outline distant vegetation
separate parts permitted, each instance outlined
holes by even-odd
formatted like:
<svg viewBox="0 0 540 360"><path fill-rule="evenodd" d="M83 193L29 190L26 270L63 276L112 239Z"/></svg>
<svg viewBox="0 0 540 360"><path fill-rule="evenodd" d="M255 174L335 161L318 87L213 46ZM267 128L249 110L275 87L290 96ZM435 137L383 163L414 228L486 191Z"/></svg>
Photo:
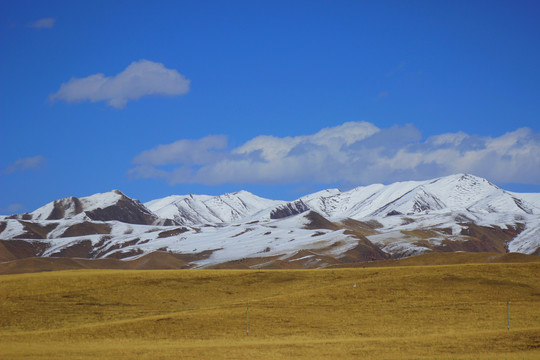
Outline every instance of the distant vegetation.
<svg viewBox="0 0 540 360"><path fill-rule="evenodd" d="M431 266L426 258L417 257L417 266L400 266L342 269L298 270L92 270L60 271L0 276L0 358L5 359L368 359L540 359L540 262L507 262ZM437 254L432 263L468 262L462 254ZM249 302L249 337L246 333L246 306ZM510 330L507 329L507 300L510 300Z"/></svg>

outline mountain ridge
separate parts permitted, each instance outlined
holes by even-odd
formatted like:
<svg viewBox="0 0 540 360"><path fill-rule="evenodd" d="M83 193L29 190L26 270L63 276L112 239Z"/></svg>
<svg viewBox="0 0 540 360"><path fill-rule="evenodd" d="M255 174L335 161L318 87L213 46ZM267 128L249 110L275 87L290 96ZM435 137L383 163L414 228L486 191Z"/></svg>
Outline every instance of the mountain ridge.
<svg viewBox="0 0 540 360"><path fill-rule="evenodd" d="M293 201L264 199L246 191L242 191L215 196L203 195L174 195L144 203L134 200L117 190L80 198L70 197L53 201L28 214L0 217L0 261L29 256L134 259L156 251L180 255L189 260L187 267L215 267L222 263L232 264L242 259L251 259L252 266L259 267L268 262L286 267L290 261L308 267L324 267L348 262L400 258L427 252L468 251L518 252L540 255L540 194L523 194L508 192L479 177L466 174L458 174L429 180L400 182L387 185L375 184L344 191L329 189L306 195Z"/></svg>

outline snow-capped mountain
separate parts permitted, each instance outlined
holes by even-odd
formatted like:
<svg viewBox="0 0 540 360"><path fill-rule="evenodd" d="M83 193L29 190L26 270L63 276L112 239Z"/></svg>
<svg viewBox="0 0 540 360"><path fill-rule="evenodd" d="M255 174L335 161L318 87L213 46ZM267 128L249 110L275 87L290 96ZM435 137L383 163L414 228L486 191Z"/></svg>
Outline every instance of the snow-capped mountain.
<svg viewBox="0 0 540 360"><path fill-rule="evenodd" d="M173 222L164 220L153 213L137 200L131 199L118 190L114 190L106 193L100 193L85 197L80 198L70 197L62 199L49 203L29 214L20 215L20 218L24 220L54 220L67 219L84 221L85 220L110 221L114 220L134 224L156 225L173 224Z"/></svg>
<svg viewBox="0 0 540 360"><path fill-rule="evenodd" d="M311 209L330 217L348 217L356 219L379 216L420 214L441 211L468 211L476 213L513 213L540 214L540 207L529 201L534 199L528 194L521 198L518 194L507 192L490 183L485 179L466 174L459 174L432 180L400 182L385 186L381 184L359 187L346 192L341 192L337 190L328 190L310 195L301 198Z"/></svg>
<svg viewBox="0 0 540 360"><path fill-rule="evenodd" d="M261 211L279 205L282 201L271 200L262 198L246 191L239 191L241 192L229 193L219 196L197 195L175 195L151 201L144 204L149 210L153 212L161 218L173 220L179 224L186 225L232 223L255 215Z"/></svg>
<svg viewBox="0 0 540 360"><path fill-rule="evenodd" d="M132 259L154 252L167 252L183 259L187 267L227 266L272 267L324 267L332 264L403 257L431 251L464 251L517 252L540 255L540 194L521 194L508 192L479 177L459 174L431 180L401 182L388 185L377 184L344 191L329 189L305 196L290 202L264 199L245 191L217 196L195 195L175 195L142 204L116 191L79 198L70 197L52 202L29 214L0 217L0 262L31 256Z"/></svg>

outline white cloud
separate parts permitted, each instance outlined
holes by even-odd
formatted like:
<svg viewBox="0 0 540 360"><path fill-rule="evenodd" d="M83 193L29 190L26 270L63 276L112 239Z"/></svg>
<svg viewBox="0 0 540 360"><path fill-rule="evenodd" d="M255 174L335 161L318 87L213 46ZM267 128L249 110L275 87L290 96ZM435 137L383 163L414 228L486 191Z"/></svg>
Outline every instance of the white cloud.
<svg viewBox="0 0 540 360"><path fill-rule="evenodd" d="M14 203L9 205L5 208L0 209L0 213L3 214L11 214L20 213L24 211L25 210L25 206L22 204L18 203Z"/></svg>
<svg viewBox="0 0 540 360"><path fill-rule="evenodd" d="M47 160L41 155L37 155L37 156L18 159L7 167L4 172L7 174L24 171L31 170L37 170L46 164Z"/></svg>
<svg viewBox="0 0 540 360"><path fill-rule="evenodd" d="M160 145L153 149L145 151L134 158L133 163L140 165L148 165L155 166L173 164L200 165L214 162L220 159L219 153L214 150L221 150L226 148L227 144L227 140L226 136L220 135L218 136L208 136L199 140L191 140L187 139L179 140L171 144L165 145Z"/></svg>
<svg viewBox="0 0 540 360"><path fill-rule="evenodd" d="M86 101L96 102L101 101L106 101L108 105L117 108L123 108L129 100L135 100L145 96L153 96L157 95L168 96L176 96L185 94L189 91L190 81L176 70L165 68L163 64L145 60L132 63L122 72L114 76L107 77L103 74L96 74L83 78L71 78L67 83L63 83L58 91L49 97L50 101L62 100L68 103Z"/></svg>
<svg viewBox="0 0 540 360"><path fill-rule="evenodd" d="M286 156L295 149L299 149L308 144L325 148L335 155L339 156L340 148L345 145L349 145L372 135L379 130L376 126L367 122L347 122L342 125L331 128L326 128L321 130L317 133L312 135L280 138L271 136L259 136L249 141L245 144L233 150L232 154L239 154L248 155L260 151L264 159L268 161L279 160Z"/></svg>
<svg viewBox="0 0 540 360"><path fill-rule="evenodd" d="M172 144L159 146L138 155L133 161L137 166L130 172L137 177L165 178L170 184L193 183L212 185L228 183L245 184L325 183L340 183L348 185L355 185L413 179L424 179L456 173L465 172L485 177L494 182L540 184L540 135L527 128L523 128L495 137L483 137L462 132L442 134L423 139L419 130L412 125L398 126L382 129L368 122L351 122L338 126L324 129L315 134L290 137L259 136L234 149L227 149L226 138L213 136L197 140L180 140Z"/></svg>
<svg viewBox="0 0 540 360"><path fill-rule="evenodd" d="M38 29L49 29L53 28L56 21L56 19L54 18L41 18L43 19L38 19L38 20L27 25L30 27Z"/></svg>

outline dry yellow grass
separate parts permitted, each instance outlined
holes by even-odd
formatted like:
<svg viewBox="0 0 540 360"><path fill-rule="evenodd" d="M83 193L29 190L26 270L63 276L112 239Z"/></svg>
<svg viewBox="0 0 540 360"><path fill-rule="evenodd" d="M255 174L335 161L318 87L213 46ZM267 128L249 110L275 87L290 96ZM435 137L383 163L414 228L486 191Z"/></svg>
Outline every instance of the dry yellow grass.
<svg viewBox="0 0 540 360"><path fill-rule="evenodd" d="M161 271L85 270L0 276L0 359L11 359L334 359L540 359L540 263L518 264L485 264L310 270L175 270ZM510 300L510 332L506 327L506 300ZM250 331L246 337L246 305L249 301Z"/></svg>

